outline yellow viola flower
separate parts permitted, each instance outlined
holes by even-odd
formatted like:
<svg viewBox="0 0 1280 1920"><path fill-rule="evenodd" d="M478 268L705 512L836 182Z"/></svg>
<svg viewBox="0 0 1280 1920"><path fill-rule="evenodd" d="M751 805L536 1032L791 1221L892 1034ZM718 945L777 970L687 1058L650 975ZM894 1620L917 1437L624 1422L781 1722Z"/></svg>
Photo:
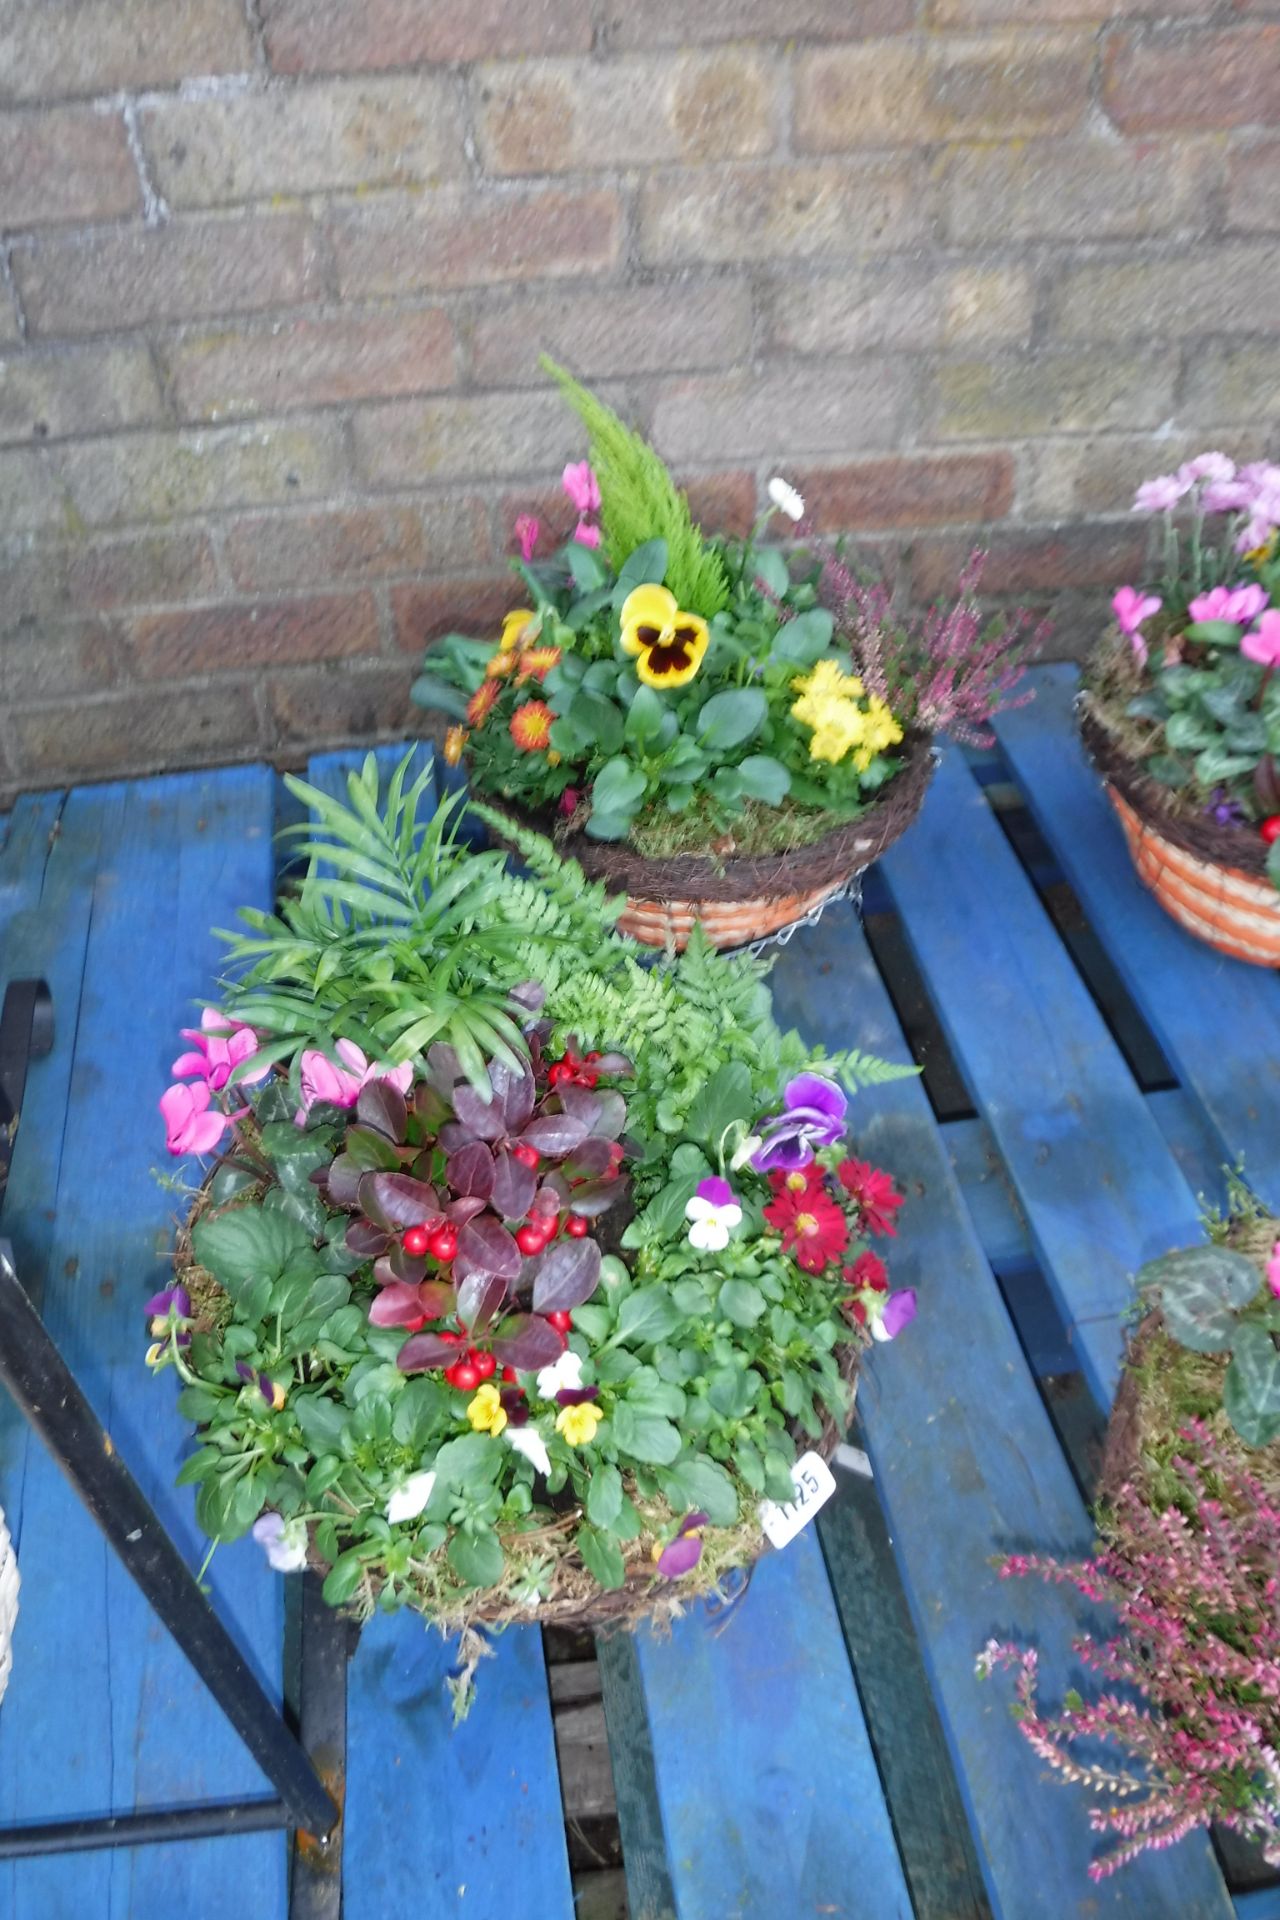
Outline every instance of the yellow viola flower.
<svg viewBox="0 0 1280 1920"><path fill-rule="evenodd" d="M479 1387L467 1407L467 1417L472 1428L478 1432L488 1432L495 1436L501 1433L508 1423L508 1416L502 1405L499 1389L490 1383L485 1383Z"/></svg>
<svg viewBox="0 0 1280 1920"><path fill-rule="evenodd" d="M446 764L456 767L460 762L469 736L467 729L459 725L453 725L446 731L443 754Z"/></svg>
<svg viewBox="0 0 1280 1920"><path fill-rule="evenodd" d="M501 653L517 652L521 645L530 643L537 637L541 623L537 614L532 609L518 608L504 616L499 647Z"/></svg>
<svg viewBox="0 0 1280 1920"><path fill-rule="evenodd" d="M885 702L875 695L867 696L861 679L844 671L835 661L821 661L806 675L793 679L792 688L801 696L792 703L791 715L814 730L809 748L810 758L836 764L850 755L858 772L866 772L875 756L903 738L902 730Z"/></svg>
<svg viewBox="0 0 1280 1920"><path fill-rule="evenodd" d="M674 594L660 584L646 583L632 590L621 608L621 640L624 651L636 658L636 674L642 682L657 689L686 685L697 673L710 643L707 623L699 616L680 610Z"/></svg>
<svg viewBox="0 0 1280 1920"><path fill-rule="evenodd" d="M562 1407L555 1420L555 1426L569 1445L575 1447L590 1444L594 1439L597 1427L604 1417L596 1405L589 1402Z"/></svg>

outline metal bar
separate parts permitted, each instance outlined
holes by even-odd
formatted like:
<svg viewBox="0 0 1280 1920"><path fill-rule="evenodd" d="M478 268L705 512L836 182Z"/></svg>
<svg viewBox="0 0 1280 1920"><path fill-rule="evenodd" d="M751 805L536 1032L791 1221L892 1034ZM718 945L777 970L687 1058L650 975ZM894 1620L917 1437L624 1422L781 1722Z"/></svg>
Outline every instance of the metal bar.
<svg viewBox="0 0 1280 1920"><path fill-rule="evenodd" d="M292 1825L290 1809L278 1798L243 1802L211 1803L206 1805L45 1823L0 1830L0 1859L30 1857L228 1836L244 1832L280 1829Z"/></svg>
<svg viewBox="0 0 1280 1920"><path fill-rule="evenodd" d="M8 1242L0 1241L0 1380L39 1433L162 1622L168 1628L286 1804L292 1823L325 1840L338 1821L338 1812L312 1764L259 1683L162 1526L87 1401L19 1281Z"/></svg>
<svg viewBox="0 0 1280 1920"><path fill-rule="evenodd" d="M2 1205L30 1059L49 1054L53 1044L53 1002L44 980L26 979L8 984L0 1012L0 1201Z"/></svg>
<svg viewBox="0 0 1280 1920"><path fill-rule="evenodd" d="M320 1577L309 1571L302 1576L298 1671L298 1720L301 1741L340 1808L345 1798L347 1710L347 1665L357 1636L349 1620L324 1602ZM292 1863L289 1920L341 1920L342 1834L339 1826L322 1849L308 1832L297 1833Z"/></svg>

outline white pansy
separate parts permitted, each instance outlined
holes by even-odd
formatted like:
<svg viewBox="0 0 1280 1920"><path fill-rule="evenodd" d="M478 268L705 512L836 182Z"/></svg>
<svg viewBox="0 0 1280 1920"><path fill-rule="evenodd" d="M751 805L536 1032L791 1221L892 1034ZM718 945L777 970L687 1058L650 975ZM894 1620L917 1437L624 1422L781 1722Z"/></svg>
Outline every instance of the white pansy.
<svg viewBox="0 0 1280 1920"><path fill-rule="evenodd" d="M566 1348L555 1363L538 1371L536 1378L537 1391L540 1397L547 1400L554 1399L559 1392L566 1390L576 1390L581 1387L582 1359L572 1349Z"/></svg>
<svg viewBox="0 0 1280 1920"><path fill-rule="evenodd" d="M546 1443L541 1432L532 1425L513 1427L509 1425L506 1431L508 1440L513 1449L529 1460L537 1472L545 1476L551 1472L551 1462Z"/></svg>
<svg viewBox="0 0 1280 1920"><path fill-rule="evenodd" d="M688 1240L692 1246L701 1251L720 1251L727 1247L732 1230L742 1221L742 1210L736 1201L720 1204L696 1194L687 1203L686 1214L692 1223L688 1230Z"/></svg>
<svg viewBox="0 0 1280 1920"><path fill-rule="evenodd" d="M754 1155L759 1151L763 1143L761 1135L749 1134L736 1149L729 1163L730 1171L737 1171L749 1163Z"/></svg>
<svg viewBox="0 0 1280 1920"><path fill-rule="evenodd" d="M775 476L768 481L767 494L773 506L794 522L799 522L802 518L805 510L803 497L799 492L781 477Z"/></svg>
<svg viewBox="0 0 1280 1920"><path fill-rule="evenodd" d="M437 1478L435 1471L421 1471L410 1476L404 1483L393 1490L387 1503L386 1514L387 1520L393 1524L415 1519L422 1513L430 1500Z"/></svg>

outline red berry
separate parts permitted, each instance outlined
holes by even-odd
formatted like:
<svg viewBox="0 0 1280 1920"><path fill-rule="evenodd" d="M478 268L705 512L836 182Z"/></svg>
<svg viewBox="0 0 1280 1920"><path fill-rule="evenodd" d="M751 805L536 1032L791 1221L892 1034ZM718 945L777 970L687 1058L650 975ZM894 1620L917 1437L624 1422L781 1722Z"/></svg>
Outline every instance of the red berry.
<svg viewBox="0 0 1280 1920"><path fill-rule="evenodd" d="M425 1227L417 1225L408 1229L402 1236L402 1246L405 1252L414 1257L421 1257L430 1250L431 1236Z"/></svg>
<svg viewBox="0 0 1280 1920"><path fill-rule="evenodd" d="M545 1316L552 1327L562 1333L567 1333L571 1330L572 1324L571 1312L564 1310L551 1311Z"/></svg>
<svg viewBox="0 0 1280 1920"><path fill-rule="evenodd" d="M1262 840L1269 845L1275 843L1280 837L1280 814L1275 814L1264 819L1261 824L1259 830Z"/></svg>
<svg viewBox="0 0 1280 1920"><path fill-rule="evenodd" d="M610 1142L609 1149L610 1159L615 1167L621 1163L625 1156L625 1150L621 1142Z"/></svg>
<svg viewBox="0 0 1280 1920"><path fill-rule="evenodd" d="M449 1226L443 1226L430 1236L429 1251L436 1260L446 1264L456 1256L458 1242L455 1230Z"/></svg>
<svg viewBox="0 0 1280 1920"><path fill-rule="evenodd" d="M468 1359L453 1363L446 1376L452 1385L462 1391L472 1391L479 1385L481 1376L476 1365Z"/></svg>
<svg viewBox="0 0 1280 1920"><path fill-rule="evenodd" d="M522 1143L515 1146L512 1150L512 1156L521 1164L530 1169L534 1169L539 1165L540 1156L536 1148L531 1145Z"/></svg>
<svg viewBox="0 0 1280 1920"><path fill-rule="evenodd" d="M590 1220L580 1214L570 1213L565 1223L565 1230L568 1235L577 1238L585 1237L590 1231Z"/></svg>
<svg viewBox="0 0 1280 1920"><path fill-rule="evenodd" d="M451 1344L463 1344L465 1336L460 1332L442 1329L438 1332L437 1336L441 1341Z"/></svg>
<svg viewBox="0 0 1280 1920"><path fill-rule="evenodd" d="M600 1050L592 1050L587 1053L585 1057L587 1063L593 1063L599 1060L602 1056Z"/></svg>
<svg viewBox="0 0 1280 1920"><path fill-rule="evenodd" d="M504 1383L513 1384L517 1383L517 1375L514 1369L509 1366L504 1366L501 1370L500 1378Z"/></svg>
<svg viewBox="0 0 1280 1920"><path fill-rule="evenodd" d="M563 1081L572 1077L573 1069L567 1061L560 1061L552 1064L548 1071L548 1084L553 1088L557 1087Z"/></svg>
<svg viewBox="0 0 1280 1920"><path fill-rule="evenodd" d="M533 1256L541 1252L546 1242L543 1232L531 1223L526 1223L517 1229L514 1237L521 1253L526 1256Z"/></svg>
<svg viewBox="0 0 1280 1920"><path fill-rule="evenodd" d="M472 1362L481 1381L489 1379L495 1371L497 1363L493 1354L485 1351L473 1351Z"/></svg>

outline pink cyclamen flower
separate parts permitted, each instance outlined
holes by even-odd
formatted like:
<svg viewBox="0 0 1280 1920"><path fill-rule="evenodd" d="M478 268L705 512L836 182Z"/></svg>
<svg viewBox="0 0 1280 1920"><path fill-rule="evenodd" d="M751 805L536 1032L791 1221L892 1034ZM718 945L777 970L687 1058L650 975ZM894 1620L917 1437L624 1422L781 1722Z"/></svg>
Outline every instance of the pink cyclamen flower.
<svg viewBox="0 0 1280 1920"><path fill-rule="evenodd" d="M575 542L591 548L599 548L601 537L599 528L586 519L581 519L576 526L572 537Z"/></svg>
<svg viewBox="0 0 1280 1920"><path fill-rule="evenodd" d="M236 1066L257 1053L259 1045L258 1036L252 1028L235 1022L214 1008L205 1007L199 1030L184 1029L181 1036L194 1042L192 1050L182 1054L173 1064L171 1070L177 1078L199 1076L213 1091L222 1091ZM257 1083L271 1071L270 1062L266 1062L239 1077L246 1083Z"/></svg>
<svg viewBox="0 0 1280 1920"><path fill-rule="evenodd" d="M1246 555L1269 545L1280 517L1280 500L1268 504L1255 502L1251 516L1243 528L1236 541L1236 552Z"/></svg>
<svg viewBox="0 0 1280 1920"><path fill-rule="evenodd" d="M1146 513L1170 511L1190 489L1192 482L1183 480L1177 473L1156 477L1142 484L1136 492L1132 511Z"/></svg>
<svg viewBox="0 0 1280 1920"><path fill-rule="evenodd" d="M159 1107L165 1121L167 1150L174 1155L210 1153L218 1146L231 1119L217 1108L211 1108L212 1094L209 1086L203 1083L192 1085L178 1081L160 1098Z"/></svg>
<svg viewBox="0 0 1280 1920"><path fill-rule="evenodd" d="M522 560L527 563L534 557L540 532L540 524L536 517L528 514L521 514L515 519L514 530Z"/></svg>
<svg viewBox="0 0 1280 1920"><path fill-rule="evenodd" d="M1280 1240L1277 1240L1266 1269L1266 1277L1268 1286L1273 1296L1280 1297Z"/></svg>
<svg viewBox="0 0 1280 1920"><path fill-rule="evenodd" d="M601 495L597 479L589 462L568 463L563 471L562 486L575 510L581 515L598 513L601 505Z"/></svg>
<svg viewBox="0 0 1280 1920"><path fill-rule="evenodd" d="M372 1080L387 1079L402 1093L407 1093L412 1083L412 1067L409 1062L395 1068L385 1063L370 1063L361 1049L350 1040L342 1039L337 1042L336 1051L344 1065L338 1066L319 1050L305 1050L301 1056L300 1075L302 1102L295 1116L295 1124L304 1126L311 1107L318 1102L345 1108L355 1106L362 1088Z"/></svg>
<svg viewBox="0 0 1280 1920"><path fill-rule="evenodd" d="M1217 483L1230 482L1236 475L1235 463L1219 451L1208 451L1183 464L1178 470L1176 479L1188 489L1198 481L1205 480Z"/></svg>
<svg viewBox="0 0 1280 1920"><path fill-rule="evenodd" d="M1245 636L1241 643L1241 653L1247 658L1268 668L1280 667L1280 611L1272 609L1264 614L1256 630Z"/></svg>
<svg viewBox="0 0 1280 1920"><path fill-rule="evenodd" d="M1113 597L1112 609L1123 633L1128 637L1139 663L1145 665L1147 658L1147 646L1140 632L1141 623L1162 608L1162 601L1158 596L1150 595L1144 596L1132 587L1126 586L1119 589Z"/></svg>
<svg viewBox="0 0 1280 1920"><path fill-rule="evenodd" d="M1241 625L1248 625L1269 604L1266 592L1260 585L1252 584L1233 589L1217 587L1190 602L1188 610L1192 621L1222 620Z"/></svg>

